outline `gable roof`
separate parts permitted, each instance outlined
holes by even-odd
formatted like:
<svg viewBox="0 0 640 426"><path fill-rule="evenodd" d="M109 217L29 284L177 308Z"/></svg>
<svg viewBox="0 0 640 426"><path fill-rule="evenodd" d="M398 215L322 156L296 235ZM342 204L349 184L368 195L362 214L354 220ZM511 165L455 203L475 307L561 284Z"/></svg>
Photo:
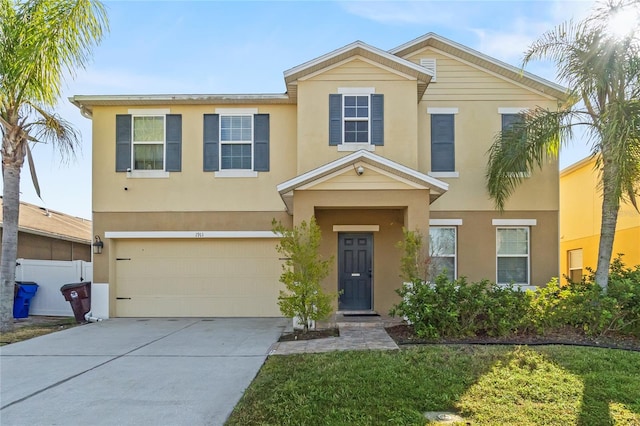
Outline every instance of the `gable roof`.
<svg viewBox="0 0 640 426"><path fill-rule="evenodd" d="M535 90L549 95L564 101L568 100L568 90L564 87L516 67L513 66L475 50L434 33L430 32L422 36L389 50L390 54L405 58L414 52L427 47L431 47L493 72L514 81L516 81Z"/></svg>
<svg viewBox="0 0 640 426"><path fill-rule="evenodd" d="M285 71L284 76L287 87L287 92L292 99L297 98L297 80L331 66L355 57L360 57L365 58L405 74L417 80L418 84L418 100L421 99L432 77L430 71L412 62L380 49L360 41L356 41L352 43Z"/></svg>
<svg viewBox="0 0 640 426"><path fill-rule="evenodd" d="M292 211L292 207L293 191L347 167L351 166L359 162L365 163L378 168L398 177L408 181L413 182L430 190L430 201L432 202L443 194L448 190L449 185L444 182L403 165L365 150L360 150L309 171L277 185L277 189L286 205L288 211Z"/></svg>
<svg viewBox="0 0 640 426"><path fill-rule="evenodd" d="M19 232L23 232L62 240L76 242L86 244L91 244L92 238L92 222L89 220L72 216L24 202L20 202L19 219ZM3 207L3 200L0 196L0 207ZM0 217L0 227L3 227L2 217Z"/></svg>

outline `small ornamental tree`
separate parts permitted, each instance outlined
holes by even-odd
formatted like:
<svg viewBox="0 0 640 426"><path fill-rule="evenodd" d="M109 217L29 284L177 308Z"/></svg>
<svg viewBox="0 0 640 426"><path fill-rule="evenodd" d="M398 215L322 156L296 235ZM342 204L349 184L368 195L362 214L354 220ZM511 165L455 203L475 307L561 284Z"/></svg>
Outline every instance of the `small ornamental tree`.
<svg viewBox="0 0 640 426"><path fill-rule="evenodd" d="M321 231L313 216L308 223L304 221L292 229L288 229L274 219L272 223L273 231L281 237L276 249L285 259L280 280L285 286L286 290L280 292L278 299L279 308L283 315L290 317L296 317L303 326L303 333L307 332L311 322L328 318L333 309L332 302L337 295L325 293L322 289L320 283L329 273L333 258L322 260L319 251L321 239Z"/></svg>

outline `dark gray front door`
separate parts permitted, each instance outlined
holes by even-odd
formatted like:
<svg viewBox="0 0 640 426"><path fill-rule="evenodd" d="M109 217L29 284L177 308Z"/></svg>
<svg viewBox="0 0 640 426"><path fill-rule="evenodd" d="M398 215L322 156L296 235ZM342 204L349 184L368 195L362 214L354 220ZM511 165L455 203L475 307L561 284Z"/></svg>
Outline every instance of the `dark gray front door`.
<svg viewBox="0 0 640 426"><path fill-rule="evenodd" d="M340 233L339 238L338 257L339 289L342 293L339 298L339 310L372 310L372 266L373 235L364 233L352 234Z"/></svg>

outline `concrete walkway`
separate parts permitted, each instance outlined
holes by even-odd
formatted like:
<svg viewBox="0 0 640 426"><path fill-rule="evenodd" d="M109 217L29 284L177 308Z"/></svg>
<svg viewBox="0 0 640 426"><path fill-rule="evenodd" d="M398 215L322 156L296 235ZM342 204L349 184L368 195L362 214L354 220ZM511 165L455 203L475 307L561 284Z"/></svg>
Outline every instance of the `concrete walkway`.
<svg viewBox="0 0 640 426"><path fill-rule="evenodd" d="M288 321L282 318L194 318L128 319L119 318L85 325L0 347L1 380L0 385L0 425L5 426L34 425L104 426L126 425L222 425L263 364L271 346L280 336Z"/></svg>
<svg viewBox="0 0 640 426"><path fill-rule="evenodd" d="M340 337L332 337L320 339L283 342L279 342L272 345L269 355L284 355L308 353L317 353L348 350L397 350L398 347L394 340L388 335L384 328L384 324L380 317L372 317L366 321L361 318L351 321L347 318L339 318L336 323L339 329Z"/></svg>

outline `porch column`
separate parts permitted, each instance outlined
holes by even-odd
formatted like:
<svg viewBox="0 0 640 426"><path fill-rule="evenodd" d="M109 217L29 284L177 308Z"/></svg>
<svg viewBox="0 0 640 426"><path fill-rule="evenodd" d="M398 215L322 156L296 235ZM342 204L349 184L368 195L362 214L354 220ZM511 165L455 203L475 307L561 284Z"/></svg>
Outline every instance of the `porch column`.
<svg viewBox="0 0 640 426"><path fill-rule="evenodd" d="M312 197L308 194L303 191L294 191L293 221L293 226L299 226L303 220L304 221L309 222L311 218L315 213L315 207L312 201Z"/></svg>
<svg viewBox="0 0 640 426"><path fill-rule="evenodd" d="M414 231L419 231L424 235L428 235L429 225L430 211L428 202L429 198L427 194L427 197L415 197L410 199L404 213L404 225L407 230Z"/></svg>

